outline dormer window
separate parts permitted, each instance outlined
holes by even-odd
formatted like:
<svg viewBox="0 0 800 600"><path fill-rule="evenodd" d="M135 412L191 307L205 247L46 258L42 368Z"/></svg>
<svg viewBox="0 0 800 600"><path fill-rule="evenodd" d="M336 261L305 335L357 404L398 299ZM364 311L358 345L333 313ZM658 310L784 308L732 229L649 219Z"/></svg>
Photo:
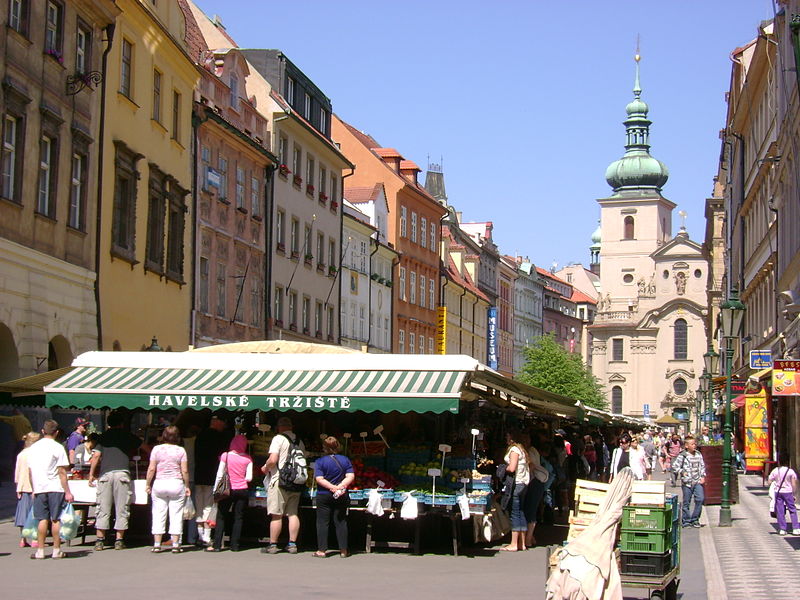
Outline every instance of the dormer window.
<svg viewBox="0 0 800 600"><path fill-rule="evenodd" d="M311 96L307 92L304 96L304 116L307 120L311 118Z"/></svg>
<svg viewBox="0 0 800 600"><path fill-rule="evenodd" d="M287 86L286 99L289 104L293 106L294 105L295 89L295 81L291 78L287 78Z"/></svg>

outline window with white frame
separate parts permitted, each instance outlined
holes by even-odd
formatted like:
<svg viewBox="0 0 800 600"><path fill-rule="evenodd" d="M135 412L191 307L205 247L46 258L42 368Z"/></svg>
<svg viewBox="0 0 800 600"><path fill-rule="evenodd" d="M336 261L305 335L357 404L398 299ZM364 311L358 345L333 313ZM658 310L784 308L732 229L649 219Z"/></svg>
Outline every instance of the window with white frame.
<svg viewBox="0 0 800 600"><path fill-rule="evenodd" d="M285 212L282 210L278 210L276 213L276 248L278 251L285 252Z"/></svg>
<svg viewBox="0 0 800 600"><path fill-rule="evenodd" d="M325 262L325 238L324 233L318 232L317 236L317 240L316 255L318 265L324 266Z"/></svg>
<svg viewBox="0 0 800 600"><path fill-rule="evenodd" d="M432 277L429 281L429 307L432 311L436 307L435 300L435 283Z"/></svg>
<svg viewBox="0 0 800 600"><path fill-rule="evenodd" d="M54 162L54 139L47 136L42 136L40 143L40 158L38 184L37 213L48 216L54 216L53 188L55 167Z"/></svg>
<svg viewBox="0 0 800 600"><path fill-rule="evenodd" d="M75 64L76 72L80 74L85 74L91 71L91 41L92 37L91 30L80 21L76 31L76 51Z"/></svg>
<svg viewBox="0 0 800 600"><path fill-rule="evenodd" d="M86 157L83 153L74 152L72 157L71 174L70 200L68 218L68 226L74 229L84 231L85 194L86 162Z"/></svg>
<svg viewBox="0 0 800 600"><path fill-rule="evenodd" d="M293 258L299 257L299 221L293 217L291 221L290 234L290 250Z"/></svg>
<svg viewBox="0 0 800 600"><path fill-rule="evenodd" d="M328 255L329 265L333 267L339 267L339 261L338 257L336 253L336 241L333 239L329 239L328 250Z"/></svg>
<svg viewBox="0 0 800 600"><path fill-rule="evenodd" d="M311 253L312 249L312 227L307 224L304 227L304 244L303 248L304 258L310 260Z"/></svg>
<svg viewBox="0 0 800 600"><path fill-rule="evenodd" d="M423 248L427 248L427 218L421 216L421 224L420 229L421 233L420 238L420 244Z"/></svg>
<svg viewBox="0 0 800 600"><path fill-rule="evenodd" d="M399 296L400 300L405 301L406 299L406 272L405 267L399 267L399 283L400 281L399 290Z"/></svg>
<svg viewBox="0 0 800 600"><path fill-rule="evenodd" d="M356 304L354 301L350 306L350 339L356 339L356 329L357 325L356 318Z"/></svg>
<svg viewBox="0 0 800 600"><path fill-rule="evenodd" d="M287 81L286 100L290 105L294 105L295 97L295 92L296 84L294 79L288 76Z"/></svg>
<svg viewBox="0 0 800 600"><path fill-rule="evenodd" d="M424 308L426 307L426 277L420 273L420 306Z"/></svg>
<svg viewBox="0 0 800 600"><path fill-rule="evenodd" d="M318 337L322 336L323 326L323 306L321 302L317 301L315 305L314 335Z"/></svg>
<svg viewBox="0 0 800 600"><path fill-rule="evenodd" d="M318 179L319 183L319 187L318 191L320 199L324 199L326 195L327 176L327 172L326 168L320 165L319 172L319 177Z"/></svg>
<svg viewBox="0 0 800 600"><path fill-rule="evenodd" d="M284 301L284 289L279 286L275 286L274 294L273 311L273 317L275 321L277 321L279 326L282 326L283 322L283 317L284 309L283 311Z"/></svg>
<svg viewBox="0 0 800 600"><path fill-rule="evenodd" d="M407 211L405 206L400 206L400 237L407 237Z"/></svg>
<svg viewBox="0 0 800 600"><path fill-rule="evenodd" d="M261 316L263 303L262 300L262 282L257 279L253 279L251 283L251 310L250 308L251 317L250 322L252 326L257 327L261 326Z"/></svg>
<svg viewBox="0 0 800 600"><path fill-rule="evenodd" d="M234 320L240 323L244 321L243 315L244 311L244 307L242 301L244 282L244 276L242 271L237 271L235 278L235 307Z"/></svg>
<svg viewBox="0 0 800 600"><path fill-rule="evenodd" d="M411 213L411 234L410 238L412 242L417 243L417 213L413 211Z"/></svg>
<svg viewBox="0 0 800 600"><path fill-rule="evenodd" d="M384 348L390 349L390 333L389 320L388 318L384 318Z"/></svg>
<svg viewBox="0 0 800 600"><path fill-rule="evenodd" d="M335 326L334 316L335 314L334 307L329 306L327 310L327 333L328 337L332 340L334 336Z"/></svg>
<svg viewBox="0 0 800 600"><path fill-rule="evenodd" d="M293 158L292 167L293 173L297 176L301 176L302 170L302 148L296 144L294 144L293 149Z"/></svg>
<svg viewBox="0 0 800 600"><path fill-rule="evenodd" d="M416 289L417 279L415 270L410 272L409 293L409 302L412 304L416 304Z"/></svg>
<svg viewBox="0 0 800 600"><path fill-rule="evenodd" d="M260 197L261 185L260 180L256 177L251 177L251 214L255 217L261 217L261 206Z"/></svg>
<svg viewBox="0 0 800 600"><path fill-rule="evenodd" d="M320 108L320 117L319 130L323 135L327 135L328 123L328 113L324 108Z"/></svg>
<svg viewBox="0 0 800 600"><path fill-rule="evenodd" d="M28 30L29 0L11 0L9 7L9 16L8 25L16 31L27 36Z"/></svg>
<svg viewBox="0 0 800 600"><path fill-rule="evenodd" d="M228 195L228 180L227 175L228 163L227 159L223 157L221 153L218 156L218 163L219 179L220 181L218 194L220 199L226 200Z"/></svg>
<svg viewBox="0 0 800 600"><path fill-rule="evenodd" d="M46 8L45 35L45 52L53 55L60 59L61 55L63 36L63 6L59 3L52 1L48 1Z"/></svg>
<svg viewBox="0 0 800 600"><path fill-rule="evenodd" d="M304 112L303 116L308 120L312 119L311 118L311 109L312 103L311 96L305 92L304 97Z"/></svg>
<svg viewBox="0 0 800 600"><path fill-rule="evenodd" d="M281 134L279 137L278 146L279 156L279 160L281 165L288 166L288 138Z"/></svg>
<svg viewBox="0 0 800 600"><path fill-rule="evenodd" d="M421 334L419 336L419 354L425 354L425 336Z"/></svg>
<svg viewBox="0 0 800 600"><path fill-rule="evenodd" d="M332 202L338 202L338 180L335 175L331 175L330 182L330 188L329 197Z"/></svg>
<svg viewBox="0 0 800 600"><path fill-rule="evenodd" d="M306 297L303 297L302 306L302 321L303 333L308 334L310 333L310 298Z"/></svg>
<svg viewBox="0 0 800 600"><path fill-rule="evenodd" d="M347 301L343 301L340 307L341 331L344 332L343 335L346 335L347 330L347 325L348 321L347 316L348 305Z"/></svg>
<svg viewBox="0 0 800 600"><path fill-rule="evenodd" d="M415 332L409 332L409 353L413 354L414 353L416 352L416 336Z"/></svg>
<svg viewBox="0 0 800 600"><path fill-rule="evenodd" d="M289 313L289 320L290 326L293 326L296 330L297 324L297 293L293 291L289 291L289 301L288 305Z"/></svg>
<svg viewBox="0 0 800 600"><path fill-rule="evenodd" d="M235 193L236 207L239 209L245 210L245 170L241 167L237 165L236 170L236 182Z"/></svg>
<svg viewBox="0 0 800 600"><path fill-rule="evenodd" d="M315 179L315 159L309 154L307 154L306 169L306 180L307 186L307 191L313 192L313 186Z"/></svg>
<svg viewBox="0 0 800 600"><path fill-rule="evenodd" d="M359 267L361 272L367 274L367 241L360 241L360 248Z"/></svg>
<svg viewBox="0 0 800 600"><path fill-rule="evenodd" d="M434 337L430 336L429 338L428 336L428 353L430 354L434 354Z"/></svg>
<svg viewBox="0 0 800 600"><path fill-rule="evenodd" d="M430 250L437 253L436 236L436 227L435 223L431 220L430 227Z"/></svg>
<svg viewBox="0 0 800 600"><path fill-rule="evenodd" d="M18 151L20 145L18 137L21 131L21 120L11 115L6 114L3 121L2 173L2 197L12 200L19 201L18 186L18 173L21 163L21 156Z"/></svg>
<svg viewBox="0 0 800 600"><path fill-rule="evenodd" d="M402 328L398 332L398 350L400 354L405 353L405 332Z"/></svg>
<svg viewBox="0 0 800 600"><path fill-rule="evenodd" d="M237 73L231 73L229 82L230 92L230 104L233 110L239 111L239 81Z"/></svg>
<svg viewBox="0 0 800 600"><path fill-rule="evenodd" d="M359 339L363 341L367 339L366 333L365 314L365 308L362 304L359 307Z"/></svg>

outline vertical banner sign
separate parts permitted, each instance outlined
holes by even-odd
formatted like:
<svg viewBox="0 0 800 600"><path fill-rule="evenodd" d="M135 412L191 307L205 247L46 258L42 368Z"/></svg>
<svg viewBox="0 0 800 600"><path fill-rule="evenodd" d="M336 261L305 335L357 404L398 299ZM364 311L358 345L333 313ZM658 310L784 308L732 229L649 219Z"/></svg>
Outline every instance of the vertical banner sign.
<svg viewBox="0 0 800 600"><path fill-rule="evenodd" d="M437 354L443 355L447 353L447 306L439 306L437 309L437 328L436 332Z"/></svg>
<svg viewBox="0 0 800 600"><path fill-rule="evenodd" d="M744 406L745 410L744 419L745 438L744 445L747 471L763 469L764 460L769 457L768 427L769 426L765 391L761 390L758 394L746 394Z"/></svg>
<svg viewBox="0 0 800 600"><path fill-rule="evenodd" d="M772 396L787 396L800 394L800 387L798 384L798 376L800 376L800 361L796 360L775 360L774 364L772 382Z"/></svg>
<svg viewBox="0 0 800 600"><path fill-rule="evenodd" d="M488 317L487 324L487 358L488 366L493 369L497 369L498 365L497 350L498 350L497 327L497 307L489 307L487 313Z"/></svg>

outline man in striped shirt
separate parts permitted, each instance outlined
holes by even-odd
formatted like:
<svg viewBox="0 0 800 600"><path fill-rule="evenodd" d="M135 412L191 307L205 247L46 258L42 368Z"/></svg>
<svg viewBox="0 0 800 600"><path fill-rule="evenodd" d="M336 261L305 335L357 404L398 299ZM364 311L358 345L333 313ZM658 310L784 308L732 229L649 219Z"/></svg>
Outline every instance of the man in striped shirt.
<svg viewBox="0 0 800 600"><path fill-rule="evenodd" d="M701 453L697 451L697 442L693 436L687 435L684 440L685 450L676 457L672 465L675 475L680 478L683 496L682 509L682 519L684 527L700 528L699 519L701 514L704 498L704 487L706 472L704 461ZM690 504L694 497L694 507L690 514Z"/></svg>

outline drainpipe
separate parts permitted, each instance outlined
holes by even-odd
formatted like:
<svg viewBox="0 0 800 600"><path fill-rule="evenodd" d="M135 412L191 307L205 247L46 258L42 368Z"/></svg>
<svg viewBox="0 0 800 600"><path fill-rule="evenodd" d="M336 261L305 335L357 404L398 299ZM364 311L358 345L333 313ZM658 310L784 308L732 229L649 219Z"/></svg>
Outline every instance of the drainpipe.
<svg viewBox="0 0 800 600"><path fill-rule="evenodd" d="M196 299L197 283L199 279L198 267L199 263L197 257L199 221L198 216L198 170L199 126L208 119L204 116L200 116L197 111L193 111L191 120L192 126L192 155L193 159L192 164L192 211L194 222L192 229L192 261L191 270L193 274L193 284L191 288L190 343L192 347L196 347L196 322L197 316Z"/></svg>
<svg viewBox="0 0 800 600"><path fill-rule="evenodd" d="M103 180L104 158L104 145L108 60L108 56L112 48L115 29L115 24L111 23L105 27L107 45L102 55L101 67L102 81L99 118L100 122L98 135L99 139L98 152L98 161L95 244L95 272L94 293L96 308L96 319L98 342L97 349L103 351L103 341L100 294L100 268L102 216Z"/></svg>
<svg viewBox="0 0 800 600"><path fill-rule="evenodd" d="M274 191L275 179L274 174L279 166L272 164L265 167L264 171L265 179L264 190L265 240L265 274L264 287L265 291L264 306L264 339L270 339L270 334L272 319L272 292L273 250L274 246L273 229Z"/></svg>
<svg viewBox="0 0 800 600"><path fill-rule="evenodd" d="M368 322L368 328L367 351L369 351L369 347L371 343L372 328L371 323L372 289L372 265L373 257L377 252L379 248L379 242L371 237L370 238L370 243L375 242L375 249L370 253L369 258L368 299L368 318L370 319ZM376 235L380 235L376 231Z"/></svg>
<svg viewBox="0 0 800 600"><path fill-rule="evenodd" d="M395 299L394 292L398 281L397 270L400 264L400 253L396 250L398 253L395 259L392 260L391 272L392 274L392 284L390 296L390 313L392 317L390 320L391 328L390 332L391 346L390 352L395 353L394 340L394 332L395 318L396 314L394 308Z"/></svg>

